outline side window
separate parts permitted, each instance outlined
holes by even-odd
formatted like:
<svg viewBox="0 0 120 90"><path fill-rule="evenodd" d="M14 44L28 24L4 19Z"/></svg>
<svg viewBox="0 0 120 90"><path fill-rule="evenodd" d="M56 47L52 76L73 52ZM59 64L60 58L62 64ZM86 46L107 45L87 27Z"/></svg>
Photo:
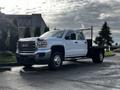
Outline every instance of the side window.
<svg viewBox="0 0 120 90"><path fill-rule="evenodd" d="M68 31L65 37L66 40L76 40L76 33L72 31Z"/></svg>
<svg viewBox="0 0 120 90"><path fill-rule="evenodd" d="M82 32L77 32L77 40L85 40L85 38Z"/></svg>

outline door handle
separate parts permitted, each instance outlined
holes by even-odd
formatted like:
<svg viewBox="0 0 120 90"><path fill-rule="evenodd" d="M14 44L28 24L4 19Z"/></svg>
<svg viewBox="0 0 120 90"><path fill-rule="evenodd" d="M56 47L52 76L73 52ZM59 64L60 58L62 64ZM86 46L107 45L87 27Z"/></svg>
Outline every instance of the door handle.
<svg viewBox="0 0 120 90"><path fill-rule="evenodd" d="M86 40L84 43L87 44Z"/></svg>
<svg viewBox="0 0 120 90"><path fill-rule="evenodd" d="M74 42L77 43L79 42Z"/></svg>

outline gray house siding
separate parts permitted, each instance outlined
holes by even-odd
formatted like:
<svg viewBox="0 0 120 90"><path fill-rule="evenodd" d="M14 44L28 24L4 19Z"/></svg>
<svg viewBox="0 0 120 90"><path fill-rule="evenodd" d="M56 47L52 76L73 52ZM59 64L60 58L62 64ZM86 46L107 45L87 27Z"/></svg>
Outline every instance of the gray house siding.
<svg viewBox="0 0 120 90"><path fill-rule="evenodd" d="M42 35L44 32L45 27L47 27L47 26L44 21L41 15L42 14L38 14L26 15L6 15L5 13L6 18L8 18L12 23L16 22L17 30L18 28L19 38L23 38L24 36L24 32L26 28L30 28L31 37L34 37L34 33L36 28L40 28L40 31Z"/></svg>

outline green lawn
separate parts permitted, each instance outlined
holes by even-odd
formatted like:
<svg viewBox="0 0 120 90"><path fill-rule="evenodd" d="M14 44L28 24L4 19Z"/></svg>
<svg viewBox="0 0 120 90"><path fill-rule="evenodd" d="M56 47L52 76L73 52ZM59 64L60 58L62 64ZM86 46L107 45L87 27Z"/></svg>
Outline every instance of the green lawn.
<svg viewBox="0 0 120 90"><path fill-rule="evenodd" d="M0 64L7 64L12 63L16 63L16 58L14 54L10 55L4 54L0 54Z"/></svg>
<svg viewBox="0 0 120 90"><path fill-rule="evenodd" d="M105 57L112 56L113 56L113 55L112 51L105 51L105 55L104 53Z"/></svg>

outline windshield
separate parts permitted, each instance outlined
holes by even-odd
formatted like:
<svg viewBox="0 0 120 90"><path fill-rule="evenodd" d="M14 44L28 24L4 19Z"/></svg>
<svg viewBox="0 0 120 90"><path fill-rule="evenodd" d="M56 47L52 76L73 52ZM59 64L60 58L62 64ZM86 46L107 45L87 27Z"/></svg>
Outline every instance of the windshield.
<svg viewBox="0 0 120 90"><path fill-rule="evenodd" d="M40 36L42 39L43 37L46 38L51 37L62 38L62 37L64 33L64 31L56 31L58 30L54 31L56 30L47 32Z"/></svg>

